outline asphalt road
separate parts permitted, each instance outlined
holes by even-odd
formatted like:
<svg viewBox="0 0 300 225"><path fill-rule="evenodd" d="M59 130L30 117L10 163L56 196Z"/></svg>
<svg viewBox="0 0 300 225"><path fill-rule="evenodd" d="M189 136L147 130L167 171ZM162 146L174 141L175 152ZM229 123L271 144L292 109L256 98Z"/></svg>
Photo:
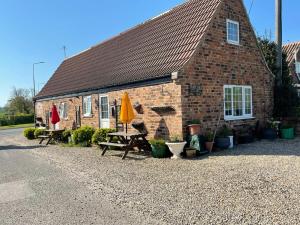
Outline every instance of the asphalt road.
<svg viewBox="0 0 300 225"><path fill-rule="evenodd" d="M21 136L22 129L10 130L0 131L0 225L22 225L49 224L53 225L74 224L134 224L134 220L126 212L114 206L109 202L85 186L82 182L78 181L68 173L54 166L47 160L30 153L33 149L37 149L39 146L24 146L18 145L18 140Z"/></svg>

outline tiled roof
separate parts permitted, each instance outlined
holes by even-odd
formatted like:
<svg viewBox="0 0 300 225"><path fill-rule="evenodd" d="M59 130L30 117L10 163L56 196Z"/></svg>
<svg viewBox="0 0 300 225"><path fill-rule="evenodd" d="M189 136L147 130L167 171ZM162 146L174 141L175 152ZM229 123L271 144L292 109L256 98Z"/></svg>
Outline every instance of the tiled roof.
<svg viewBox="0 0 300 225"><path fill-rule="evenodd" d="M204 35L209 24L222 0L191 0L179 6L178 6L167 12L106 41L64 61L37 96L39 98L75 93L89 90L93 90L125 84L133 82L159 78L178 70L183 67L193 54L200 40Z"/></svg>
<svg viewBox="0 0 300 225"><path fill-rule="evenodd" d="M300 50L300 42L295 42L293 43L289 43L283 46L283 50L287 55L287 60L290 65L294 60L295 58L295 54L299 52ZM300 54L299 56L298 55L300 61Z"/></svg>

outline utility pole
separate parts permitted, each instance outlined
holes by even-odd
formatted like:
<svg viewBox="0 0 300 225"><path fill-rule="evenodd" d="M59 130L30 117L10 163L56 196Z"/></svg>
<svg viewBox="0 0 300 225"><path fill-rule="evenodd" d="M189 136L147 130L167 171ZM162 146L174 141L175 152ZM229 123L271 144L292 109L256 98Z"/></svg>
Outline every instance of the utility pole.
<svg viewBox="0 0 300 225"><path fill-rule="evenodd" d="M276 25L276 36L277 54L277 67L278 71L277 74L277 84L280 85L282 84L282 0L275 0L276 2L276 19L275 17Z"/></svg>

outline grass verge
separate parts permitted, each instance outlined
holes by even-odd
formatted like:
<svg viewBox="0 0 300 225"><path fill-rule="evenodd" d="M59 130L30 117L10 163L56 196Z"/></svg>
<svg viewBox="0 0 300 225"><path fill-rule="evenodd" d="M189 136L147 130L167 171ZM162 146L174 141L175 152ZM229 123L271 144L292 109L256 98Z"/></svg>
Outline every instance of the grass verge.
<svg viewBox="0 0 300 225"><path fill-rule="evenodd" d="M30 123L31 124L24 124L14 125L4 126L0 126L0 130L13 129L20 128L24 128L33 127L34 125Z"/></svg>

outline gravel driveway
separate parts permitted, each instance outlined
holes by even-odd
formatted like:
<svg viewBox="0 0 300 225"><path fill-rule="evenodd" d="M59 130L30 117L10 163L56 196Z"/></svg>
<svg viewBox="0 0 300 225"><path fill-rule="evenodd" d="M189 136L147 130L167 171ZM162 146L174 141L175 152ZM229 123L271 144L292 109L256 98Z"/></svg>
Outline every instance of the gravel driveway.
<svg viewBox="0 0 300 225"><path fill-rule="evenodd" d="M274 142L263 141L248 145L244 145L232 150L215 153L209 156L193 160L154 159L130 154L126 160L122 161L119 152L108 152L103 158L100 153L96 148L65 148L54 146L24 150L28 154L46 160L87 189L90 195L111 204L110 208L124 213L124 222L126 217L131 218L122 224L181 224L300 224L300 138L292 141L278 140ZM36 143L25 141L22 137L14 138L14 141L23 146L35 145ZM105 205L99 205L100 212Z"/></svg>

